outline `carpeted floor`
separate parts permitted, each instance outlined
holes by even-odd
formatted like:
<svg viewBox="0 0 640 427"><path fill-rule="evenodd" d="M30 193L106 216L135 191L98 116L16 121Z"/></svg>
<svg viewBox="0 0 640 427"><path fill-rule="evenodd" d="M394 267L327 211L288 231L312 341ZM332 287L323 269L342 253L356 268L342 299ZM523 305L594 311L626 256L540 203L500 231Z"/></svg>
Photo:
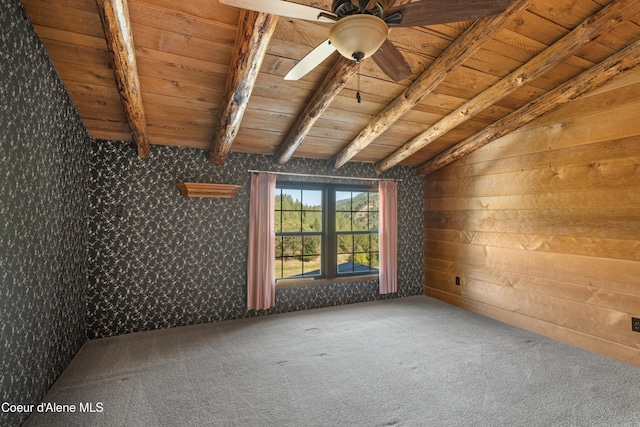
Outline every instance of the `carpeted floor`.
<svg viewBox="0 0 640 427"><path fill-rule="evenodd" d="M87 342L46 396L45 402L76 405L75 412L33 413L25 426L464 426L640 426L640 369L514 328L423 296L419 296L157 331L145 332Z"/></svg>

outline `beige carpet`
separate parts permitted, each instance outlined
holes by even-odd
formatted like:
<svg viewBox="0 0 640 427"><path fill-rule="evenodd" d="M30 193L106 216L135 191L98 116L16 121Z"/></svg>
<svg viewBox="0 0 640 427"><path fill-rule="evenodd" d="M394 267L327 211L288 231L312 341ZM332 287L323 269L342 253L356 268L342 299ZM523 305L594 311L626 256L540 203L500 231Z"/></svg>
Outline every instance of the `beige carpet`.
<svg viewBox="0 0 640 427"><path fill-rule="evenodd" d="M640 369L590 353L491 320L426 297L420 296L149 332L139 333L87 342L47 395L45 401L77 406L74 413L33 413L26 426L474 426L640 426ZM87 412L89 402L94 410L101 406L101 412Z"/></svg>

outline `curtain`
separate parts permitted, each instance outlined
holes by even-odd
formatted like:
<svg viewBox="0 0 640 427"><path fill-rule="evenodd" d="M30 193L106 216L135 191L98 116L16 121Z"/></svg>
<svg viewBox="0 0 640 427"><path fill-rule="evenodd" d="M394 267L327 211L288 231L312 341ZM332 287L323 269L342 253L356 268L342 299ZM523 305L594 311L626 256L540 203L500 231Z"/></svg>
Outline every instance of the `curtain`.
<svg viewBox="0 0 640 427"><path fill-rule="evenodd" d="M379 231L379 253L380 261L379 276L380 294L397 293L397 204L397 183L394 181L381 181L379 184L380 222Z"/></svg>
<svg viewBox="0 0 640 427"><path fill-rule="evenodd" d="M274 262L275 250L274 210L276 177L271 174L258 174L251 177L249 224L248 269L248 281L247 308L256 310L267 309L275 305L275 267Z"/></svg>

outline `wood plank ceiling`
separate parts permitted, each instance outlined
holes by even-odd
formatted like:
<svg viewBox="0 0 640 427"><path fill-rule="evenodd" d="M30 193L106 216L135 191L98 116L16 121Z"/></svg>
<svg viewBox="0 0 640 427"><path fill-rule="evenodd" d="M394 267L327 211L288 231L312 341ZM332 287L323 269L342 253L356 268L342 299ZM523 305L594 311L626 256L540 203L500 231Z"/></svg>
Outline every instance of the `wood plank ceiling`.
<svg viewBox="0 0 640 427"><path fill-rule="evenodd" d="M350 161L375 162L380 173L396 165L415 166L418 174L426 175L469 152L604 83L629 73L640 61L640 2L631 0L513 0L504 14L470 21L420 27L392 28L389 37L409 62L412 72L410 78L393 83L370 58L358 66L334 54L300 81L284 81L283 76L314 47L326 39L331 25L249 12L222 5L216 0L63 0L57 1L21 0L28 15L93 138L136 141L139 156L148 154L148 143L212 149L212 163L223 164L228 151L273 155L274 163L285 164L291 156L326 159L329 167L338 168ZM130 53L125 49L127 34L119 34L117 18L109 25L109 8L119 5L128 12L132 38ZM301 0L297 2L331 10L331 0ZM122 57L127 54L136 61L135 69ZM358 88L363 102L355 101Z"/></svg>

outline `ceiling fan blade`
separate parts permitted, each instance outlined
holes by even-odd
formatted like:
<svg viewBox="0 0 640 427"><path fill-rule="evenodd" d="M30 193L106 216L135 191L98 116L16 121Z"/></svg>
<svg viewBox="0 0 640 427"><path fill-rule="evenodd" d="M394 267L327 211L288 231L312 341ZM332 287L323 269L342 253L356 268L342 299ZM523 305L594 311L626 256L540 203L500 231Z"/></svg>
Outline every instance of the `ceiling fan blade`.
<svg viewBox="0 0 640 427"><path fill-rule="evenodd" d="M231 6L244 9L271 14L293 18L314 21L328 22L325 19L330 16L335 16L337 21L337 15L322 9L295 3L283 0L219 0L220 3Z"/></svg>
<svg viewBox="0 0 640 427"><path fill-rule="evenodd" d="M411 68L402 54L392 42L387 38L382 45L372 56L373 59L380 68L386 74L392 79L397 82L405 79L412 74Z"/></svg>
<svg viewBox="0 0 640 427"><path fill-rule="evenodd" d="M402 15L401 23L397 24L388 23L391 26L419 26L462 21L479 18L500 13L504 11L509 4L509 0L457 0L444 2L440 0L422 0L393 7L385 11L385 16L390 16L398 12Z"/></svg>
<svg viewBox="0 0 640 427"><path fill-rule="evenodd" d="M329 38L311 51L292 68L284 78L286 80L297 80L301 78L320 64L333 53L337 50L330 42Z"/></svg>

